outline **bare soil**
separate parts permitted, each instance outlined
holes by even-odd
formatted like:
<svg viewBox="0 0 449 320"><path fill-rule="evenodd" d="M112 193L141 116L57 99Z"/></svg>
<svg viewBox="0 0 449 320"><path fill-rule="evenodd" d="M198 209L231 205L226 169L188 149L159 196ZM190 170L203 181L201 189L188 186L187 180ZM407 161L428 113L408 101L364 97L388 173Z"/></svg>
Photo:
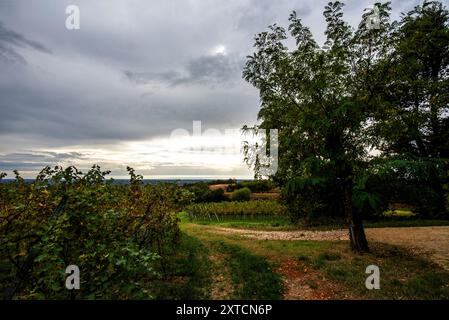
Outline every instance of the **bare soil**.
<svg viewBox="0 0 449 320"><path fill-rule="evenodd" d="M225 262L227 256L217 253L213 253L215 254L209 256L210 262L212 263L213 273L211 287L211 299L215 300L219 300L228 299L232 297L233 291L233 287L232 282L230 278L230 272L228 267Z"/></svg>
<svg viewBox="0 0 449 320"><path fill-rule="evenodd" d="M391 244L408 248L413 252L419 255L427 256L432 261L438 264L447 270L449 270L449 226L434 226L432 227L417 227L395 228L371 228L366 230L368 241L374 241Z"/></svg>
<svg viewBox="0 0 449 320"><path fill-rule="evenodd" d="M284 295L284 299L289 300L320 300L343 299L347 299L351 297L348 294L343 292L336 284L324 278L322 274L310 268L308 268L301 262L296 259L291 258L282 262L275 272L279 273L282 276L285 290Z"/></svg>

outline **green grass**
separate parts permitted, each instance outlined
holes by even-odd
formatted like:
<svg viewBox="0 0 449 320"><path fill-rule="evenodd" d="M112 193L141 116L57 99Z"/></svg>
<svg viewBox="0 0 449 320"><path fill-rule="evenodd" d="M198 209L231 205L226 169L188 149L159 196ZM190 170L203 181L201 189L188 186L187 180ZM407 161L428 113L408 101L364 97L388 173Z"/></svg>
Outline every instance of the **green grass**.
<svg viewBox="0 0 449 320"><path fill-rule="evenodd" d="M364 255L333 261L325 261L322 267L321 267L329 278L343 284L347 287L352 288L356 294L372 299L449 299L449 274L445 272L439 267L412 255L403 250L392 246L372 244L372 252ZM364 272L369 263L379 266L380 270L380 290L367 290L363 284L367 276Z"/></svg>
<svg viewBox="0 0 449 320"><path fill-rule="evenodd" d="M155 299L209 299L209 290L211 271L208 267L208 249L200 240L182 232L180 244L177 251L166 259L165 266L162 278L154 282Z"/></svg>
<svg viewBox="0 0 449 320"><path fill-rule="evenodd" d="M216 241L213 246L228 257L227 261L230 268L231 278L234 285L233 299L280 299L282 296L283 285L279 275L272 271L272 266L268 263L266 259L261 256L256 255L235 245L231 245L222 241Z"/></svg>
<svg viewBox="0 0 449 320"><path fill-rule="evenodd" d="M272 270L272 265L265 257L254 254L236 245L229 244L213 237L205 237L183 230L180 243L177 251L168 257L165 262L165 271L163 277L155 282L154 289L156 299L211 299L211 286L214 276L228 270L226 277L230 279L232 289L230 293L229 299L281 299L283 287L280 276ZM210 258L213 254L223 256L223 261L219 264L212 262Z"/></svg>
<svg viewBox="0 0 449 320"><path fill-rule="evenodd" d="M314 261L314 265L318 267L321 267L325 265L327 261L333 261L340 260L341 258L341 256L339 254L335 253L324 252L322 253L321 253L316 257Z"/></svg>

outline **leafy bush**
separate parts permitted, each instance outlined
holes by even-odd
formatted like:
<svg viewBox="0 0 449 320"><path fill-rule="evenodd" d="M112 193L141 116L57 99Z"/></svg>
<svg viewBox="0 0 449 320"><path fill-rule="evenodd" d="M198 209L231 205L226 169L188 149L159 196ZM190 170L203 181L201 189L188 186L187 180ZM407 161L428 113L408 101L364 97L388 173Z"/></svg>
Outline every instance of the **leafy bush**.
<svg viewBox="0 0 449 320"><path fill-rule="evenodd" d="M245 181L239 182L235 184L230 184L227 189L228 192L232 192L235 190L245 188L249 188L253 193L264 192L268 192L272 190L275 187L273 183L269 180L256 180L252 181Z"/></svg>
<svg viewBox="0 0 449 320"><path fill-rule="evenodd" d="M225 184L235 184L237 182L236 179L235 179L229 178L231 179L219 179L210 181L207 183L208 185Z"/></svg>
<svg viewBox="0 0 449 320"><path fill-rule="evenodd" d="M247 202L226 202L218 203L198 204L194 204L186 207L185 211L191 219L208 220L219 220L225 218L255 218L263 216L286 216L286 207L276 201L249 201Z"/></svg>
<svg viewBox="0 0 449 320"><path fill-rule="evenodd" d="M235 190L231 195L231 200L234 201L249 201L251 197L251 191L250 189L245 187L245 188Z"/></svg>
<svg viewBox="0 0 449 320"><path fill-rule="evenodd" d="M184 200L176 185L144 186L141 176L135 174L133 169L128 168L131 178L129 185L114 185L105 179L109 171L101 171L99 166L95 166L84 175L74 167L51 169L47 167L41 172L33 183L25 183L18 173L15 182L0 184L0 262L2 278L0 282L2 298L34 299L95 298L146 298L152 298L152 281L161 275L166 254L177 246L179 235L176 214ZM65 268L72 263L80 268L80 290L70 291L65 288Z"/></svg>
<svg viewBox="0 0 449 320"><path fill-rule="evenodd" d="M220 189L210 190L208 184L201 182L197 183L186 186L185 188L194 194L194 202L196 203L213 202L217 202L225 201L229 200L225 197L223 189Z"/></svg>
<svg viewBox="0 0 449 320"><path fill-rule="evenodd" d="M208 190L204 195L202 199L202 202L219 202L226 201L227 199L224 195L224 190L222 189L216 189L214 190Z"/></svg>

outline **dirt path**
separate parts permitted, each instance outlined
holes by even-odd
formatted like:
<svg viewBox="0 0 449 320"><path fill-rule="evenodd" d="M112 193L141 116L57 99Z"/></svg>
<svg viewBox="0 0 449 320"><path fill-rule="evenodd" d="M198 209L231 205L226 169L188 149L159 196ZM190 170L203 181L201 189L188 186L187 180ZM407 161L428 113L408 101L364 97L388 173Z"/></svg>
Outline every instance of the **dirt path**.
<svg viewBox="0 0 449 320"><path fill-rule="evenodd" d="M212 276L211 289L211 299L215 300L219 300L228 299L232 298L233 291L234 291L230 277L230 273L229 268L226 264L226 256L217 252L215 252L208 257L211 263L211 267L214 271Z"/></svg>
<svg viewBox="0 0 449 320"><path fill-rule="evenodd" d="M401 246L409 249L419 255L426 255L431 260L449 271L449 226L442 226L440 227L415 227L393 228L367 228L366 232L368 240ZM263 240L300 240L329 241L348 240L348 230L316 231L301 230L293 231L268 231L214 227L206 227L212 231L221 234L231 234L240 235L247 238Z"/></svg>
<svg viewBox="0 0 449 320"><path fill-rule="evenodd" d="M290 231L266 231L246 229L229 228L219 227L206 227L211 231L215 232L219 234L231 234L240 235L249 238L263 240L304 240L325 241L348 240L348 231L346 230L315 231L304 230Z"/></svg>
<svg viewBox="0 0 449 320"><path fill-rule="evenodd" d="M325 278L322 273L307 267L305 264L293 258L290 258L283 261L276 270L282 277L285 290L283 298L287 300L325 300L357 298L350 295L342 290L336 283Z"/></svg>

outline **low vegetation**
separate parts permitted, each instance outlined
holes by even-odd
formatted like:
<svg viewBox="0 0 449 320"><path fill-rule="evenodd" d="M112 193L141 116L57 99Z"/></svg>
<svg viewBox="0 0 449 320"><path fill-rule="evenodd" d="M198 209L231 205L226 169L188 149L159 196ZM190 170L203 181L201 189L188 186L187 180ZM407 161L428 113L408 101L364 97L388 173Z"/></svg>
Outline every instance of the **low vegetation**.
<svg viewBox="0 0 449 320"><path fill-rule="evenodd" d="M234 201L232 202L211 203L203 204L195 204L187 206L185 209L187 216L192 220L211 220L220 221L231 218L234 219L258 219L278 217L286 217L286 207L276 201L250 201L242 202Z"/></svg>
<svg viewBox="0 0 449 320"><path fill-rule="evenodd" d="M182 190L170 185L143 186L141 177L135 174L133 169L128 168L131 177L129 185L115 185L105 179L108 172L101 171L99 166L95 166L85 174L72 167L65 169L59 167L43 169L33 183L25 183L17 172L15 181L0 184L0 263L1 273L0 290L3 298L11 299L118 298L122 299L137 298L154 298L153 282L163 276L167 266L167 258L179 242L180 235L176 213L185 199ZM70 265L77 265L82 273L81 290L71 291L65 289L65 268Z"/></svg>
<svg viewBox="0 0 449 320"><path fill-rule="evenodd" d="M272 191L275 187L275 185L272 181L268 180L256 180L252 181L247 181L239 182L234 184L230 184L226 187L228 192L232 192L239 189L248 188L251 192L256 193L263 193Z"/></svg>
<svg viewBox="0 0 449 320"><path fill-rule="evenodd" d="M231 200L234 201L249 201L251 198L251 191L249 188L245 187L246 188L238 189L232 192L231 196Z"/></svg>

